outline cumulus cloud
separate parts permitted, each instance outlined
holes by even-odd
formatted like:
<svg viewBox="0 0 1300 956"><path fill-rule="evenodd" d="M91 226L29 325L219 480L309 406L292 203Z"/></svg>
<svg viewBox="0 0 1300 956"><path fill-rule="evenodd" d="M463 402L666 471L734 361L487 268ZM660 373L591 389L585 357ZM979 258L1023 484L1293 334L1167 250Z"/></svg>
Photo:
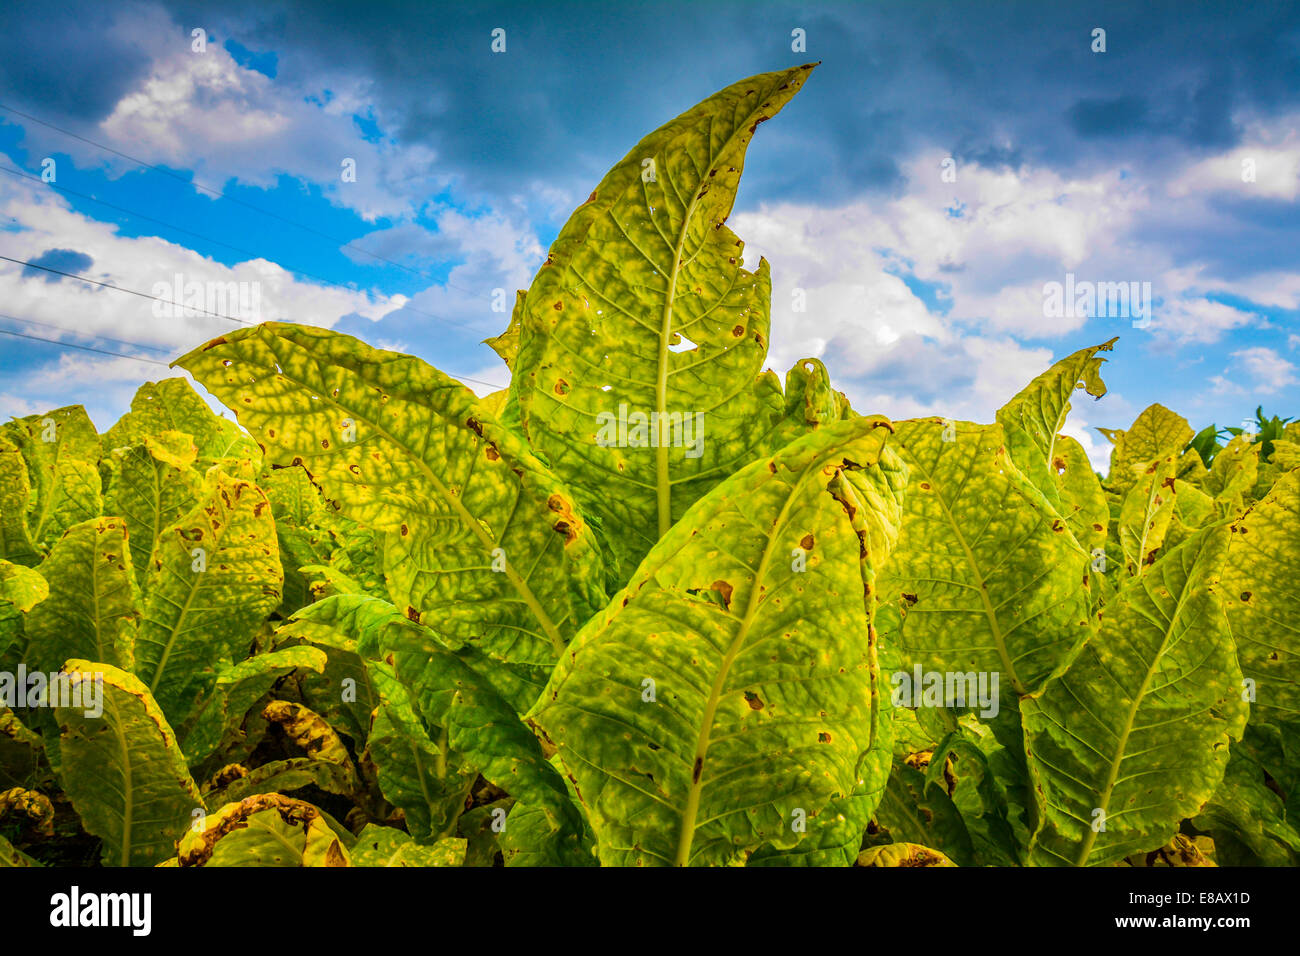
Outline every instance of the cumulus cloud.
<svg viewBox="0 0 1300 956"><path fill-rule="evenodd" d="M1243 137L1243 142L1234 148L1189 164L1168 183L1167 192L1171 197L1182 197L1192 194L1232 193L1242 197L1275 199L1294 202L1300 194L1300 114L1293 114L1264 124L1254 125Z"/></svg>
<svg viewBox="0 0 1300 956"><path fill-rule="evenodd" d="M1276 392L1288 386L1300 383L1296 375L1296 366L1283 358L1272 348L1257 346L1231 352L1233 363L1229 370L1236 372L1245 379L1244 389L1256 393L1266 394Z"/></svg>

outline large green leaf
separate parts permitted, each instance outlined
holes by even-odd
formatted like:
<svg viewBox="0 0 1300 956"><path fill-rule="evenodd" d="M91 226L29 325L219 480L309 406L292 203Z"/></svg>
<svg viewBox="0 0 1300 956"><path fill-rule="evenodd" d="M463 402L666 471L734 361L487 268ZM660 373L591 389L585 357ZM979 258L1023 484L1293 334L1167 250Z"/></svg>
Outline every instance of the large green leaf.
<svg viewBox="0 0 1300 956"><path fill-rule="evenodd" d="M195 444L198 463L201 470L205 471L214 464L229 459L261 459L255 442L232 422L216 415L182 377L143 383L132 399L131 410L104 434L104 447L110 449L139 444L147 438L159 436L168 431L176 431L190 436Z"/></svg>
<svg viewBox="0 0 1300 956"><path fill-rule="evenodd" d="M1016 697L1037 691L1090 633L1088 602L1089 557L1039 490L1020 473L1007 453L1001 427L929 419L896 423L893 444L910 469L899 543L882 573L880 630L886 643L897 643L906 672L989 675L998 674L999 708L1014 714Z"/></svg>
<svg viewBox="0 0 1300 956"><path fill-rule="evenodd" d="M101 514L101 481L96 466L100 456L100 439L83 407L77 405L56 409L46 413L13 420L0 428L0 437L19 448L27 464L33 496L26 519L32 541L39 548L48 548L68 527Z"/></svg>
<svg viewBox="0 0 1300 956"><path fill-rule="evenodd" d="M515 435L497 424L466 387L415 358L372 349L349 337L315 328L270 323L222 337L178 360L232 407L278 463L301 461L346 515L388 535L396 602L426 616L452 638L480 643L496 656L549 662L580 623L603 601L603 573L591 530L574 510L573 499Z"/></svg>
<svg viewBox="0 0 1300 956"><path fill-rule="evenodd" d="M48 672L57 671L70 657L99 661L131 670L137 626L140 622L140 598L129 553L126 524L122 518L107 517L90 520L67 530L38 570L50 584L50 598L33 608L28 614L24 630L30 642L26 656L30 667Z"/></svg>
<svg viewBox="0 0 1300 956"><path fill-rule="evenodd" d="M32 540L27 520L27 513L30 497L30 481L27 466L21 452L16 445L0 440L0 556L17 564L28 566L38 563L40 556Z"/></svg>
<svg viewBox="0 0 1300 956"><path fill-rule="evenodd" d="M412 810L389 791L400 784L403 794L440 795L450 779L463 800L461 777L471 785L477 774L529 805L529 825L536 829L530 850L583 861L581 818L570 800L563 777L548 763L534 734L519 720L518 712L533 702L541 688L520 679L518 673L467 648L452 651L428 628L415 623L386 602L363 595L332 596L306 609L281 634L292 637L318 638L320 627L331 627L358 638L358 652L370 659L394 662L370 666L371 678L380 690L381 704L370 734L370 748L389 800L404 808L411 823ZM409 782L425 779L418 791Z"/></svg>
<svg viewBox="0 0 1300 956"><path fill-rule="evenodd" d="M430 729L422 722L408 691L387 666L376 665L370 669L380 700L367 740L367 752L375 766L381 791L388 801L402 810L409 830L422 843L451 835L477 777L476 769L449 751L446 733L438 730L438 740L431 739Z"/></svg>
<svg viewBox="0 0 1300 956"><path fill-rule="evenodd" d="M206 479L198 506L163 533L156 549L157 556L145 584L144 616L136 642L136 672L172 719L180 726L213 684L220 666L246 656L254 630L279 603L282 576L270 504L258 486L214 470Z"/></svg>
<svg viewBox="0 0 1300 956"><path fill-rule="evenodd" d="M1123 586L1106 611L1102 625L1069 668L1037 695L1022 702L1028 756L1036 792L1041 796L1040 827L1031 850L1031 861L1044 864L1102 865L1163 846L1178 828L1179 821L1196 813L1222 781L1231 741L1241 737L1246 718L1241 677L1221 598L1212 585L1220 571L1226 551L1227 529L1218 526L1202 531Z"/></svg>
<svg viewBox="0 0 1300 956"><path fill-rule="evenodd" d="M1294 738L1300 734L1300 468L1282 476L1264 500L1254 505L1231 524L1228 558L1222 577L1222 590L1242 672L1253 684L1251 724L1272 725L1285 737ZM1288 774L1284 784L1290 797L1300 792L1300 776ZM1282 767L1268 767L1275 776L1283 777Z"/></svg>
<svg viewBox="0 0 1300 956"><path fill-rule="evenodd" d="M889 423L864 417L829 425L748 466L713 489L652 550L627 586L583 630L562 658L545 693L528 717L550 737L587 810L602 862L609 864L710 864L734 862L763 843L789 850L805 835L791 825L853 791L873 748L887 743L872 738L884 692L870 632L875 569L887 556L896 533L905 470L885 445Z"/></svg>
<svg viewBox="0 0 1300 956"><path fill-rule="evenodd" d="M770 277L765 260L752 272L742 265L743 242L727 227L748 146L758 124L774 116L801 88L813 64L751 77L728 87L646 136L609 172L564 226L536 275L520 311L519 343L512 384L530 443L575 490L582 510L600 521L625 580L642 557L696 499L748 461L784 407L777 379L761 374L770 332ZM620 417L630 426L622 437L616 424ZM645 423L643 444L637 434L638 421Z"/></svg>
<svg viewBox="0 0 1300 956"><path fill-rule="evenodd" d="M137 579L144 580L156 557L156 549L164 529L178 520L194 506L199 484L198 477L191 468L195 458L195 449L189 435L173 431L145 437L141 444L126 448L115 449L112 455L114 479L106 504L108 512L122 517L127 525L132 561Z"/></svg>
<svg viewBox="0 0 1300 956"><path fill-rule="evenodd" d="M165 717L143 684L130 674L108 664L71 659L64 668L72 686L98 684L102 689L102 715L87 717L87 707L58 706L54 713L61 727L61 781L86 830L103 840L102 861L107 866L152 866L175 853L175 843L191 824L193 810L203 810L203 802ZM82 690L82 703L91 690Z"/></svg>
<svg viewBox="0 0 1300 956"><path fill-rule="evenodd" d="M853 865L862 847L864 835L884 795L892 768L893 709L888 706L886 697L882 695L876 715L873 746L859 767L859 778L848 795L836 798L819 811L810 814L805 822L807 835L792 849L779 849L770 845L761 846L749 856L746 866L783 867L841 867Z"/></svg>

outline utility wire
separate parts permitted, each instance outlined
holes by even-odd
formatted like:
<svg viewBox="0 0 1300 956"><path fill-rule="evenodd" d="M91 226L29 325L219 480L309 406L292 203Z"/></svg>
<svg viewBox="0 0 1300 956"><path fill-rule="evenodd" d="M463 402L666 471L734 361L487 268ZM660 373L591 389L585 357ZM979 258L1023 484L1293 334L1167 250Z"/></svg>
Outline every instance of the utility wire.
<svg viewBox="0 0 1300 956"><path fill-rule="evenodd" d="M0 329L0 334L41 342L68 349L74 349L130 359L140 362L161 366L165 368L170 367L168 363L160 361L92 347L62 342L52 339L27 334L6 329Z"/></svg>
<svg viewBox="0 0 1300 956"><path fill-rule="evenodd" d="M254 258L267 258L259 253L215 239L98 198L54 183L47 183L39 177L22 171L0 166L0 172L25 179L98 204L126 215L131 216L230 250ZM277 262L285 270L349 292L358 291L343 284L304 270L286 267ZM400 307L397 311L411 311L453 325L472 329L470 323L427 312L408 304Z"/></svg>
<svg viewBox="0 0 1300 956"><path fill-rule="evenodd" d="M54 274L75 279L118 291L165 303L179 309L200 312L219 318L245 325L251 325L256 324L246 320L208 310L182 305L167 299L76 274L62 271L28 261L0 255L0 260L8 261L17 264L41 270Z"/></svg>
<svg viewBox="0 0 1300 956"><path fill-rule="evenodd" d="M0 318L20 323L42 327L86 338L109 342L128 347L147 349L169 355L172 350L156 346L146 345L142 343L122 340L69 328L62 326L37 320L9 315L0 312Z"/></svg>
<svg viewBox="0 0 1300 956"><path fill-rule="evenodd" d="M0 328L0 334L4 334L46 343L65 348L75 349L126 358L170 368L170 363L163 362L117 352L69 343ZM169 354L169 350L134 342L113 339L34 320L0 313L0 318L19 323L37 325L89 339L93 338L113 342L129 347L149 349L165 354ZM497 390L503 390L506 386L477 379L472 377L445 372L451 377L464 382L470 382Z"/></svg>
<svg viewBox="0 0 1300 956"><path fill-rule="evenodd" d="M162 174L214 196L226 199L259 213L318 236L346 248L384 262L435 283L472 295L476 293L437 279L427 273L381 255L361 248L348 241L265 209L211 187L204 185L193 179L188 179L163 167L155 165L46 121L0 102L0 109L41 125L65 135L128 160L142 167Z"/></svg>

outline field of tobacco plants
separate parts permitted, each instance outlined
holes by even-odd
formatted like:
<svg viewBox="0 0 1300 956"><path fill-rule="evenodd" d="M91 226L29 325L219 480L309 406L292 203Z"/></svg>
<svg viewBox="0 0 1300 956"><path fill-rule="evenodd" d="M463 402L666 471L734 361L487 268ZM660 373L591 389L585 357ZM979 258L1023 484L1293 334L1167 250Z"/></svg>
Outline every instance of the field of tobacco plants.
<svg viewBox="0 0 1300 956"><path fill-rule="evenodd" d="M315 327L267 322L213 339L175 361L238 419L219 417L181 376L143 384L123 418L101 435L78 405L0 425L0 866L490 866L494 865L1009 866L1296 865L1300 851L1300 426L1262 415L1255 430L1201 430L1159 404L1116 432L1107 476L1095 473L1078 442L1061 434L1072 402L1101 398L1107 341L1067 356L1012 396L990 422L888 419L850 408L818 360L801 360L781 378L768 369L769 266L747 272L728 220L750 138L794 96L812 70L809 66L744 79L650 134L607 174L564 227L493 347L511 371L510 388L482 398L423 361Z"/></svg>

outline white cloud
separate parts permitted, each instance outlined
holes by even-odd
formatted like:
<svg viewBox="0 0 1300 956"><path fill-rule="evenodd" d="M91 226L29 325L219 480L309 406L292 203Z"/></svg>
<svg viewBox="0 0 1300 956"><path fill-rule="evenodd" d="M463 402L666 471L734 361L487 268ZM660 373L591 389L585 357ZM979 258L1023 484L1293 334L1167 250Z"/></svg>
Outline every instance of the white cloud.
<svg viewBox="0 0 1300 956"><path fill-rule="evenodd" d="M32 260L50 248L72 249L89 256L94 262L81 275L151 295L157 283L173 284L178 273L188 282L258 283L262 319L294 321L329 327L351 312L376 318L401 305L404 299L303 281L269 260L254 259L227 266L159 237L125 237L118 234L117 225L88 218L70 208L62 196L47 190L33 189L16 180L0 181L0 216L22 228L10 234L7 253L16 259ZM23 277L21 266L0 262L0 297L4 313L68 328L83 335L106 336L180 352L231 327L230 321L203 315L187 318L158 317L159 302L67 278L48 283L44 277Z"/></svg>
<svg viewBox="0 0 1300 956"><path fill-rule="evenodd" d="M902 418L933 414L990 422L996 409L1051 363L1051 349L1026 347L1001 334L987 336L961 328L929 310L901 278L890 273L897 260L878 249L883 213L863 203L832 210L786 204L735 215L729 223L746 243L745 263L754 269L761 254L772 264L773 298L770 366L782 373L802 357L817 357L827 364L835 387L845 392L858 410ZM793 311L796 289L806 294L807 312Z"/></svg>
<svg viewBox="0 0 1300 956"><path fill-rule="evenodd" d="M1300 384L1300 379L1296 375L1296 365L1282 358L1271 348L1258 346L1235 351L1230 355L1234 362L1232 368L1248 380L1247 390L1265 394L1278 391L1291 385Z"/></svg>
<svg viewBox="0 0 1300 956"><path fill-rule="evenodd" d="M1264 321L1260 315L1207 299L1186 297L1167 300L1153 310L1151 328L1168 333L1178 343L1212 343L1219 340L1226 331Z"/></svg>
<svg viewBox="0 0 1300 956"><path fill-rule="evenodd" d="M1194 194L1232 193L1242 197L1277 199L1293 202L1300 194L1300 133L1300 114L1270 122L1269 127L1255 126L1246 132L1243 143L1232 150L1205 159L1185 167L1169 184L1166 192L1174 198Z"/></svg>

